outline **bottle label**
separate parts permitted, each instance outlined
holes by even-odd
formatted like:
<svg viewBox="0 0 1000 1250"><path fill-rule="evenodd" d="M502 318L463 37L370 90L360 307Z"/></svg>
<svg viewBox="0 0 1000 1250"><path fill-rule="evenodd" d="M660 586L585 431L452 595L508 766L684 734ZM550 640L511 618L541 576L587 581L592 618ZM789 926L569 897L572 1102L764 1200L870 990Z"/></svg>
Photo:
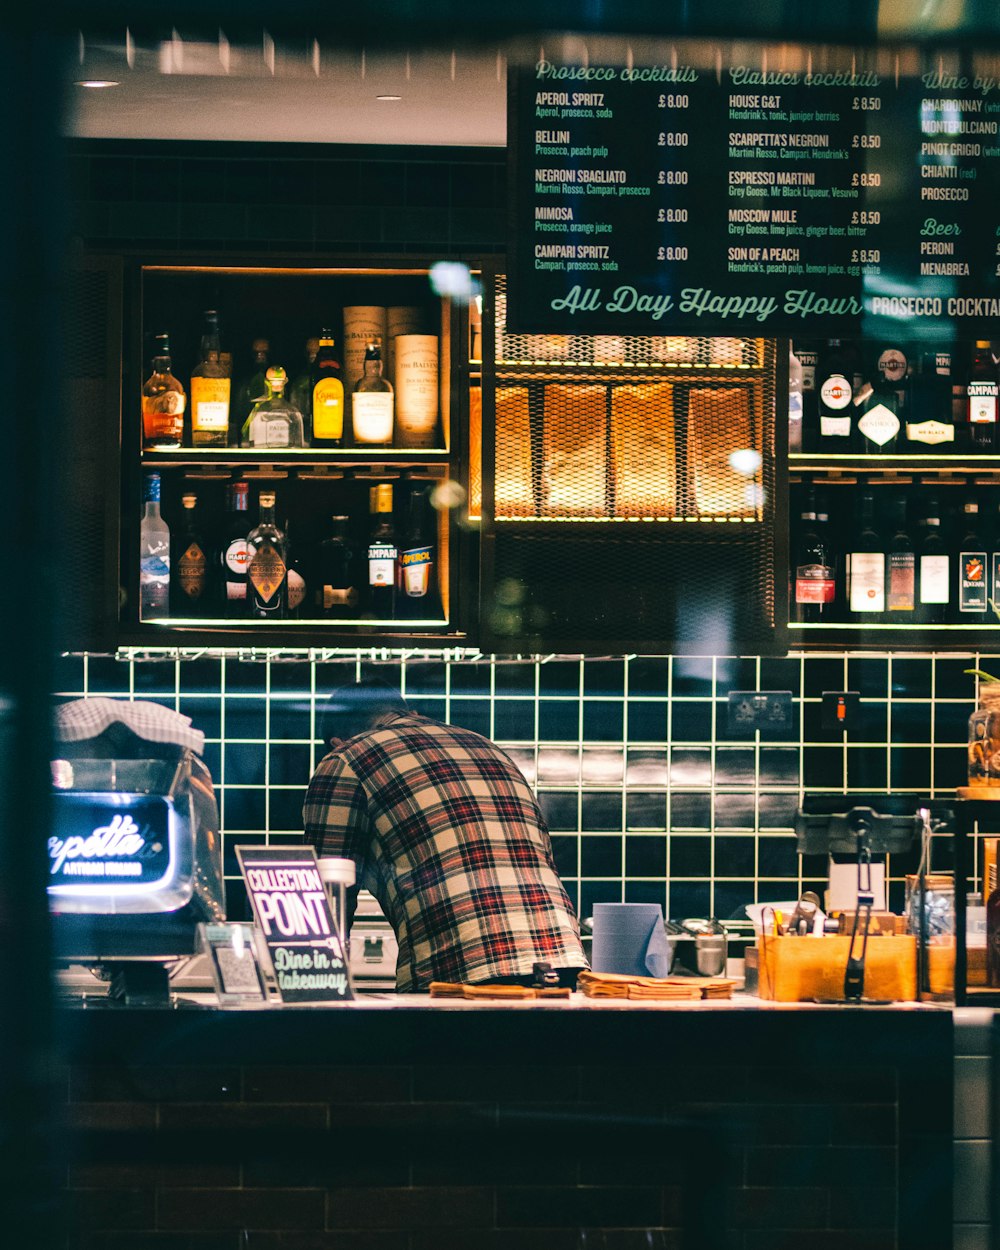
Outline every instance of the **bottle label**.
<svg viewBox="0 0 1000 1250"><path fill-rule="evenodd" d="M323 610L330 610L336 607L354 608L359 600L359 594L356 587L336 587L328 585L323 585L320 603Z"/></svg>
<svg viewBox="0 0 1000 1250"><path fill-rule="evenodd" d="M258 419L255 432L258 436L262 436L262 442L255 438L255 445L262 445L269 448L285 447L289 446L289 425L286 419Z"/></svg>
<svg viewBox="0 0 1000 1250"><path fill-rule="evenodd" d="M954 426L950 423L933 420L929 420L918 423L906 423L906 438L912 442L918 442L931 445L954 441Z"/></svg>
<svg viewBox="0 0 1000 1250"><path fill-rule="evenodd" d="M915 556L913 552L895 552L889 554L889 580L887 598L888 611L913 611L915 606Z"/></svg>
<svg viewBox="0 0 1000 1250"><path fill-rule="evenodd" d="M352 397L352 410L353 430L355 442L359 444L387 444L391 442L393 429L393 396L391 392L376 392L354 391Z"/></svg>
<svg viewBox="0 0 1000 1250"><path fill-rule="evenodd" d="M193 601L200 598L205 588L207 565L205 552L198 543L192 542L181 555L178 564L178 580L185 595Z"/></svg>
<svg viewBox="0 0 1000 1250"><path fill-rule="evenodd" d="M802 369L802 391L814 392L816 388L817 353L800 350L797 354Z"/></svg>
<svg viewBox="0 0 1000 1250"><path fill-rule="evenodd" d="M225 553L225 564L228 571L237 578L242 578L246 576L249 555L246 538L237 538L230 542Z"/></svg>
<svg viewBox="0 0 1000 1250"><path fill-rule="evenodd" d="M279 551L272 543L266 541L251 555L247 568L248 581L253 587L261 604L267 604L277 596L286 577L287 569Z"/></svg>
<svg viewBox="0 0 1000 1250"><path fill-rule="evenodd" d="M883 446L897 435L900 427L900 423L896 414L884 405L877 404L864 413L858 422L858 427L868 440L880 447Z"/></svg>
<svg viewBox="0 0 1000 1250"><path fill-rule="evenodd" d="M877 369L886 382L897 382L905 377L907 366L907 359L899 349L891 348L883 352L879 357L877 363Z"/></svg>
<svg viewBox="0 0 1000 1250"><path fill-rule="evenodd" d="M968 419L969 423L996 423L998 410L998 395L1000 387L996 382L985 381L981 382L971 381L967 385Z"/></svg>
<svg viewBox="0 0 1000 1250"><path fill-rule="evenodd" d="M986 579L987 557L985 552L963 552L959 555L959 611L982 613L987 608L987 583Z"/></svg>
<svg viewBox="0 0 1000 1250"><path fill-rule="evenodd" d="M885 608L885 558L883 553L852 552L851 557L850 598L850 611L855 612L882 612Z"/></svg>
<svg viewBox="0 0 1000 1250"><path fill-rule="evenodd" d="M228 431L230 398L230 378L209 378L193 377L191 381L192 411L192 431Z"/></svg>
<svg viewBox="0 0 1000 1250"><path fill-rule="evenodd" d="M289 569L287 579L287 602L289 610L297 609L304 601L306 596L306 582L296 569Z"/></svg>
<svg viewBox="0 0 1000 1250"><path fill-rule="evenodd" d="M851 419L849 415L841 417L828 416L824 414L820 419L820 429L822 437L849 437L851 433Z"/></svg>
<svg viewBox="0 0 1000 1250"><path fill-rule="evenodd" d="M140 562L140 582L165 583L169 581L169 558L157 553L152 553L141 557Z"/></svg>
<svg viewBox="0 0 1000 1250"><path fill-rule="evenodd" d="M428 593L432 563L432 549L429 545L409 549L400 553L400 560L403 576L403 585L406 595L410 597L423 597Z"/></svg>
<svg viewBox="0 0 1000 1250"><path fill-rule="evenodd" d="M328 440L341 439L343 435L344 397L343 383L338 379L330 377L319 379L313 390L313 438Z"/></svg>
<svg viewBox="0 0 1000 1250"><path fill-rule="evenodd" d="M397 549L394 544L386 543L370 543L368 550L369 586L393 586L395 582L395 567L397 559Z"/></svg>
<svg viewBox="0 0 1000 1250"><path fill-rule="evenodd" d="M186 396L183 392L167 391L157 396L143 398L142 403L143 431L144 440L153 443L159 440L169 443L180 443L183 433L183 417L186 405Z"/></svg>
<svg viewBox="0 0 1000 1250"><path fill-rule="evenodd" d="M820 390L820 397L825 406L836 411L846 408L852 400L852 388L850 382L841 374L832 374L825 379Z"/></svg>
<svg viewBox="0 0 1000 1250"><path fill-rule="evenodd" d="M800 604L833 603L835 596L835 582L832 568L821 564L797 565L795 580L795 602Z"/></svg>
<svg viewBox="0 0 1000 1250"><path fill-rule="evenodd" d="M950 561L948 555L925 555L920 557L920 602L926 604L948 604L950 600Z"/></svg>

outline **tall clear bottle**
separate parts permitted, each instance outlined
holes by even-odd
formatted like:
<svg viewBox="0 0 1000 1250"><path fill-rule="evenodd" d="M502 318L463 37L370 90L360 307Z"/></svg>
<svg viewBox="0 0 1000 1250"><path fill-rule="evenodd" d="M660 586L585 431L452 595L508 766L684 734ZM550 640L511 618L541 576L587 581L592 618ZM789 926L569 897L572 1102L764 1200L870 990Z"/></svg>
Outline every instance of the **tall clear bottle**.
<svg viewBox="0 0 1000 1250"><path fill-rule="evenodd" d="M159 473L148 473L144 479L144 510L140 525L139 587L140 621L164 619L169 615L170 566L170 531L160 512L161 481Z"/></svg>
<svg viewBox="0 0 1000 1250"><path fill-rule="evenodd" d="M394 401L393 387L384 377L380 342L375 340L367 344L363 365L363 375L354 386L351 407L353 436L355 445L391 446L393 437Z"/></svg>
<svg viewBox="0 0 1000 1250"><path fill-rule="evenodd" d="M231 390L231 380L220 358L220 335L218 311L205 310L200 359L192 373L191 384L191 425L193 446L224 446L228 445Z"/></svg>
<svg viewBox="0 0 1000 1250"><path fill-rule="evenodd" d="M184 418L187 397L182 384L173 376L169 337L165 332L154 335L154 343L151 375L142 388L143 449L161 449L179 447L183 441Z"/></svg>
<svg viewBox="0 0 1000 1250"><path fill-rule="evenodd" d="M285 535L277 526L275 520L275 495L273 491L262 491L259 498L260 520L247 536L247 591L249 616L261 619L283 619L287 611L287 547Z"/></svg>

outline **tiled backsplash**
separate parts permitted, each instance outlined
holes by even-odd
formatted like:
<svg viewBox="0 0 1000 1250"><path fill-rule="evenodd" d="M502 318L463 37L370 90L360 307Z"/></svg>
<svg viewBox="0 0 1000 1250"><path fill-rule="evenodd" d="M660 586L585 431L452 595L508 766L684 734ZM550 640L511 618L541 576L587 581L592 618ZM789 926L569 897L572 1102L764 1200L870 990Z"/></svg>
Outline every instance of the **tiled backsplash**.
<svg viewBox="0 0 1000 1250"><path fill-rule="evenodd" d="M975 679L964 670L981 665L1000 673L1000 663L988 656L805 653L787 658L667 657L501 659L353 653L335 655L281 652L250 660L235 654L161 658L70 655L60 659L58 690L65 696L104 695L157 700L187 715L207 736L206 756L220 799L230 917L247 915L234 849L237 844L299 842L303 793L321 750L315 731L325 697L337 684L371 672L399 685L417 711L485 733L506 749L535 787L550 828L558 868L583 917L597 901L656 901L670 915L742 916L747 902L788 899L824 876L825 861L798 857L791 825L802 794L876 791L945 797L965 780L967 721L975 700ZM792 728L760 733L758 741L730 737L726 700L731 689L792 691ZM846 740L835 740L821 725L821 693L855 689L861 696L860 728ZM900 876L912 866L895 861L893 905L902 907Z"/></svg>

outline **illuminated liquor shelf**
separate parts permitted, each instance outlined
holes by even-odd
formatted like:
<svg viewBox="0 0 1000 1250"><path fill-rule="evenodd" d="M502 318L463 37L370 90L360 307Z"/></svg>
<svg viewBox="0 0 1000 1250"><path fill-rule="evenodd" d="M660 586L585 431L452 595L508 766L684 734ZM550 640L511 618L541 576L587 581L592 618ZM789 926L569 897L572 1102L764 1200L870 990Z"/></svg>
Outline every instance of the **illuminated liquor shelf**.
<svg viewBox="0 0 1000 1250"><path fill-rule="evenodd" d="M270 464L287 461L297 465L313 464L329 467L342 463L353 468L384 465L429 464L447 462L450 453L443 448L420 449L406 449L363 447L322 449L318 448L267 448L208 447L147 450L142 453L142 467L154 468L166 465L205 465L240 468L263 463Z"/></svg>
<svg viewBox="0 0 1000 1250"><path fill-rule="evenodd" d="M862 454L828 454L795 452L788 455L788 462L791 470L816 472L837 471L882 473L891 470L945 474L1000 473L1000 454L966 455L939 454L935 455L915 454L868 455Z"/></svg>

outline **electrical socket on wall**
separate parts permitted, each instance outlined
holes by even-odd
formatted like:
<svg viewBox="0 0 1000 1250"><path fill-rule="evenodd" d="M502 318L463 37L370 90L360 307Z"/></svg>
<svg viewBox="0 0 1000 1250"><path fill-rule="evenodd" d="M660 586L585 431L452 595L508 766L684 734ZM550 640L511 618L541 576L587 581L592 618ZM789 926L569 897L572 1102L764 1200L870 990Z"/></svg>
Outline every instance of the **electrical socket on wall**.
<svg viewBox="0 0 1000 1250"><path fill-rule="evenodd" d="M856 691L823 691L822 696L822 726L824 731L830 733L849 733L857 728L860 712L860 694Z"/></svg>
<svg viewBox="0 0 1000 1250"><path fill-rule="evenodd" d="M790 691L730 691L728 697L728 731L731 737L750 736L758 730L784 731L789 732L793 729L792 706L792 695Z"/></svg>

